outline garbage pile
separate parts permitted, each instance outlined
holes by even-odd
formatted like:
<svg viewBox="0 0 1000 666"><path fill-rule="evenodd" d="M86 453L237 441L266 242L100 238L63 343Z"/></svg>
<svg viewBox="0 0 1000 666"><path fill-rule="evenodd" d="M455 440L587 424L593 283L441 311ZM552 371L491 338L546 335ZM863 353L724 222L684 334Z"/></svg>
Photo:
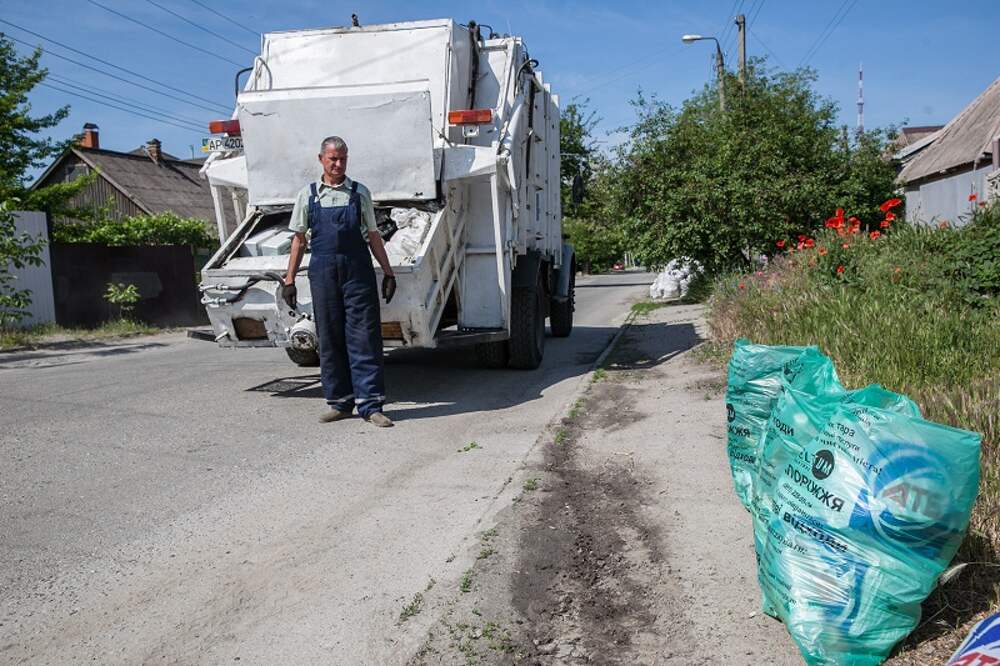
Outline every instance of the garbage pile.
<svg viewBox="0 0 1000 666"><path fill-rule="evenodd" d="M980 434L925 421L913 400L875 385L849 391L841 383L831 360L814 347L767 346L737 340L730 362L727 389L728 455L737 496L752 515L763 611L783 621L808 664L881 664L896 643L917 627L921 605L958 549L966 531L979 483Z"/></svg>
<svg viewBox="0 0 1000 666"><path fill-rule="evenodd" d="M396 230L385 244L386 250L390 263L394 265L412 264L430 228L432 213L413 208L397 208L391 208L389 216L395 225Z"/></svg>
<svg viewBox="0 0 1000 666"><path fill-rule="evenodd" d="M650 298L660 300L670 300L684 297L687 293L690 285L694 278L703 272L703 267L698 261L689 259L685 257L670 260L663 270L657 276L649 291Z"/></svg>

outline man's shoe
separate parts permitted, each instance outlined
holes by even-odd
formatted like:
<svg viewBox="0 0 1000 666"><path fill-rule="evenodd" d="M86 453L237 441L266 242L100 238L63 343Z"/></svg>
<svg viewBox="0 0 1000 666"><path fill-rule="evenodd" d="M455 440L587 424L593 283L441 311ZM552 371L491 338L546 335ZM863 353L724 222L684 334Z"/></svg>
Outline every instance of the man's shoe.
<svg viewBox="0 0 1000 666"><path fill-rule="evenodd" d="M382 412L374 412L368 416L366 420L378 427L391 427L394 425L393 421Z"/></svg>
<svg viewBox="0 0 1000 666"><path fill-rule="evenodd" d="M322 414L319 420L322 423L328 423L349 418L353 415L349 412L340 411L335 409L330 409L330 410Z"/></svg>

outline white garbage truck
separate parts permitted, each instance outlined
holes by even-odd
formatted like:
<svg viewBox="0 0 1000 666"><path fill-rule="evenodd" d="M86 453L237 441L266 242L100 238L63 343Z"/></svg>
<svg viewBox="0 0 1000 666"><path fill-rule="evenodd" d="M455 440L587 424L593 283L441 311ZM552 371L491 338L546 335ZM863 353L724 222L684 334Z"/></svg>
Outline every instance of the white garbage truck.
<svg viewBox="0 0 1000 666"><path fill-rule="evenodd" d="M298 306L291 308L279 296L293 234L287 228L297 191L322 175L317 157L322 139L329 135L343 136L350 149L348 176L368 186L399 289L391 303L380 305L385 347L444 347L474 345L481 363L489 367L537 368L542 359L548 318L552 336L569 336L573 325L575 272L574 249L562 239L560 200L560 103L519 37L483 33L481 26L444 19L377 25L286 31L266 34L244 86L239 86L233 117L210 124L215 137L204 142L211 154L202 170L214 198L221 247L203 268L200 289L216 342L225 347L283 347L298 365L319 364L307 274L308 249L297 278Z"/></svg>

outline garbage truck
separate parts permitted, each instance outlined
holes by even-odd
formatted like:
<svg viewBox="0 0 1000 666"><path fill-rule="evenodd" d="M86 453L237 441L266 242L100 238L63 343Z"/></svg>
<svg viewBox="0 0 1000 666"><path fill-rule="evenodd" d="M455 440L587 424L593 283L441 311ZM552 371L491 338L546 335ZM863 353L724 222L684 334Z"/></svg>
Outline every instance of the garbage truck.
<svg viewBox="0 0 1000 666"><path fill-rule="evenodd" d="M552 337L568 337L573 327L576 266L573 247L564 241L560 222L560 103L520 37L484 32L484 26L445 19L376 25L286 31L264 34L252 67L237 74L235 111L230 118L212 122L203 149L210 153L202 169L213 198L221 247L202 269L200 291L212 328L210 337L224 347L283 347L293 362L305 366L318 365L317 341L307 276L308 247L296 280L298 303L292 309L280 296L292 235L287 226L297 191L322 175L316 155L326 135L342 136L350 150L349 176L369 187L398 288L393 301L380 307L384 346L438 348L471 345L483 366L533 369L542 362L548 320Z"/></svg>

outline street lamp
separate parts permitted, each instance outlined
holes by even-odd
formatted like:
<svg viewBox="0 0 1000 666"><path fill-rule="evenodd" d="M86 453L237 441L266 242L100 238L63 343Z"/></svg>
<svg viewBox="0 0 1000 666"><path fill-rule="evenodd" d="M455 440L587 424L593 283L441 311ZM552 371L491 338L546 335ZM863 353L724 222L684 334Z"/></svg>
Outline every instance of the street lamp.
<svg viewBox="0 0 1000 666"><path fill-rule="evenodd" d="M682 41L687 44L690 44L697 41L710 40L714 41L716 46L716 65L719 88L719 95L720 109L725 112L724 74L725 70L722 50L718 40L714 37L691 34L686 34L682 36Z"/></svg>

